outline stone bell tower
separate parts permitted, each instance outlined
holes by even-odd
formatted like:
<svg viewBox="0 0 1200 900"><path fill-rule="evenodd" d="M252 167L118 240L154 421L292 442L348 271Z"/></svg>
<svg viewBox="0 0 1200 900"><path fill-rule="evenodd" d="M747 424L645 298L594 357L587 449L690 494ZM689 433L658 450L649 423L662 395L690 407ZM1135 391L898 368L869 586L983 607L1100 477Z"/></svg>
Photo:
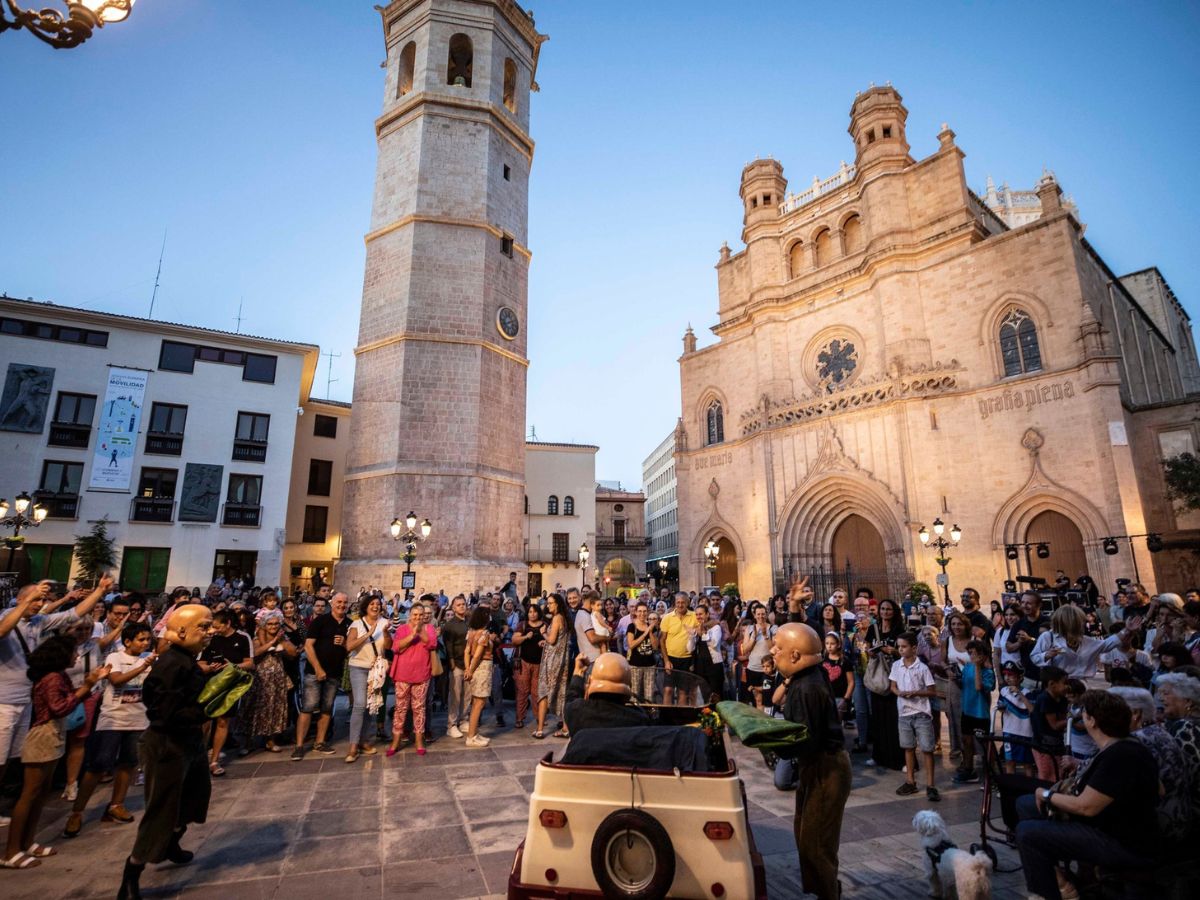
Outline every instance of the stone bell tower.
<svg viewBox="0 0 1200 900"><path fill-rule="evenodd" d="M336 587L349 590L368 583L389 592L400 591L403 549L388 532L391 521L412 511L433 522L432 534L417 547L416 589L453 592L500 586L514 569L523 581L524 437L527 369L528 181L534 146L529 134L529 103L542 41L531 16L512 0L395 0L380 9L387 52L384 109L376 124L378 163L364 277L343 514L342 553L335 572Z"/></svg>

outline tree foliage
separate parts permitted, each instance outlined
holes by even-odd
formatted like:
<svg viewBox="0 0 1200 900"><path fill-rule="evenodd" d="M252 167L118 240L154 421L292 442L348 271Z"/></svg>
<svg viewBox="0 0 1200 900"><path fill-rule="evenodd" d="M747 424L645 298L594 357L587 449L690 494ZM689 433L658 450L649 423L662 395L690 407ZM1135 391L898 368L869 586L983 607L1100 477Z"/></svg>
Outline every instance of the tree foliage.
<svg viewBox="0 0 1200 900"><path fill-rule="evenodd" d="M909 584L908 590L910 595L915 602L919 602L921 595L927 595L931 598L937 597L934 591L926 582L920 581L914 581Z"/></svg>
<svg viewBox="0 0 1200 900"><path fill-rule="evenodd" d="M94 524L90 533L75 536L74 554L84 580L94 586L101 576L116 565L117 557L114 539L107 533L107 521L101 520Z"/></svg>
<svg viewBox="0 0 1200 900"><path fill-rule="evenodd" d="M1186 452L1164 460L1163 464L1168 495L1171 499L1180 503L1187 509L1192 510L1200 509L1200 457L1190 452Z"/></svg>

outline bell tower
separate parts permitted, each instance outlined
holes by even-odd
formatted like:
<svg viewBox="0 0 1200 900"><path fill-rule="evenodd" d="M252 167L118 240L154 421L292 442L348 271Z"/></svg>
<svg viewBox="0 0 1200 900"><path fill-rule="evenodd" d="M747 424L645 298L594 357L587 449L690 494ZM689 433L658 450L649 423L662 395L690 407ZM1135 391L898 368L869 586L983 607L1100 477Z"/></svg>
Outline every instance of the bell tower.
<svg viewBox="0 0 1200 900"><path fill-rule="evenodd" d="M380 9L387 54L383 112L375 124L378 146L377 171L365 266L344 499L341 555L334 574L337 587L350 590L367 583L389 592L401 590L401 549L389 532L390 521L411 511L433 522L432 533L416 547L416 589L455 592L504 584L510 570L524 576L522 534L528 270L531 255L527 242L528 181L534 146L529 134L529 105L541 42L532 17L513 0L395 0Z"/></svg>

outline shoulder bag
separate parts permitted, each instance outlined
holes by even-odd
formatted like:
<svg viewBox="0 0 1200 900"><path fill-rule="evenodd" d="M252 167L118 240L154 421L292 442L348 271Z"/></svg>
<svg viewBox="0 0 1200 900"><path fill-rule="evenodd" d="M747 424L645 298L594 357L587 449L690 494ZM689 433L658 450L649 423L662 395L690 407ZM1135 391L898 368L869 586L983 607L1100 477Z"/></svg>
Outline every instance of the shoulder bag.
<svg viewBox="0 0 1200 900"><path fill-rule="evenodd" d="M869 691L877 695L886 695L891 693L889 676L890 672L889 665L885 657L881 652L878 652L869 659L864 681L865 685Z"/></svg>

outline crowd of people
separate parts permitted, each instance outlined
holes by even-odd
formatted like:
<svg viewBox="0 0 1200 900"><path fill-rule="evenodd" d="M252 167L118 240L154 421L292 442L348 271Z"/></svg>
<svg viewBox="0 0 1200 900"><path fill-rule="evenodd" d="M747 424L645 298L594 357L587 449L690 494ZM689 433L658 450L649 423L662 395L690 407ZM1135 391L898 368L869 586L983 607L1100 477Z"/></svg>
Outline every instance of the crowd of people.
<svg viewBox="0 0 1200 900"><path fill-rule="evenodd" d="M783 594L760 603L718 593L651 591L608 597L586 588L518 598L515 572L503 588L471 595L426 594L415 599L364 587L353 597L328 586L292 595L221 579L203 591L181 587L159 598L119 591L110 579L54 597L51 582L26 585L0 619L0 751L23 762L22 788L7 823L5 868L34 868L58 851L33 840L59 765L67 778L62 797L73 805L63 835L74 838L85 826L87 805L99 785L112 782L102 821L133 823L124 799L139 773L139 739L151 727L141 693L145 679L169 644L167 625L180 608L207 610L212 627L194 661L202 680L236 669L254 674L247 692L203 723L203 760L211 777L223 776L229 753L341 754L346 762L411 745L419 756L436 739L462 740L467 748L488 747L490 726L505 728L506 700L511 700L514 723L534 740L571 737L564 712L571 673L611 651L627 659L635 702L668 705L738 699L774 716L786 715L789 679L778 664L780 628L803 620L817 635L820 679L862 765L898 772L896 794L923 796L937 803L941 767L949 761L955 785L978 783L989 748L976 734L1003 734L1002 767L1052 787L1023 801L1014 833L1031 891L1052 900L1061 895L1064 859L1148 865L1163 843L1193 839L1200 812L1200 594L1149 596L1140 585L1129 585L1109 599L1094 593L1059 596L1051 613L1038 591L991 601L987 610L973 588L941 606L927 595L877 600L869 589L835 590L825 599L806 597L800 609ZM770 759L778 789L794 790L805 769L793 759ZM339 694L348 696L349 728L344 752L335 746L333 720ZM1072 814L1069 823L1044 816L1050 810Z"/></svg>

